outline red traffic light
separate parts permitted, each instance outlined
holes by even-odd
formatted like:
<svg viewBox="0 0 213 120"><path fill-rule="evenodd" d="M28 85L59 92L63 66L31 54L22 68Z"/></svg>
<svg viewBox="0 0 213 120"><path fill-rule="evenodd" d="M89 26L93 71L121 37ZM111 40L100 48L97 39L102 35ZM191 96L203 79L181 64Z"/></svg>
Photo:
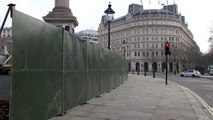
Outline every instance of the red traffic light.
<svg viewBox="0 0 213 120"><path fill-rule="evenodd" d="M165 55L171 55L170 49L169 46L170 46L168 42L166 42L165 45Z"/></svg>
<svg viewBox="0 0 213 120"><path fill-rule="evenodd" d="M169 47L169 43L167 41L165 44L165 47Z"/></svg>

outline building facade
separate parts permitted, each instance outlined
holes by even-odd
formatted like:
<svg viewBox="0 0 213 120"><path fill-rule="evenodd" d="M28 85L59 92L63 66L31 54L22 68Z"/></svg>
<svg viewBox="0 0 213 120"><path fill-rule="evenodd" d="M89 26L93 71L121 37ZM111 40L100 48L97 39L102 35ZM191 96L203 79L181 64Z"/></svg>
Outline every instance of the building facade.
<svg viewBox="0 0 213 120"><path fill-rule="evenodd" d="M154 71L164 71L165 67L165 55L164 51L165 47L164 45L167 40L170 44L171 55L169 56L168 65L169 72L179 72L193 67L195 65L190 62L196 55L200 50L198 46L194 40L193 35L189 29L188 30L188 25L185 21L185 17L178 14L178 7L176 4L172 5L166 5L159 9L154 9L144 10L142 5L132 4L129 7L127 15L121 17L113 20L111 23L111 38L111 50L115 51L120 54L127 58L129 65L129 70L132 71ZM102 19L98 29L98 38L100 46L107 48L108 35L108 31L106 17L102 15Z"/></svg>
<svg viewBox="0 0 213 120"><path fill-rule="evenodd" d="M87 30L89 29L81 31L76 34L77 35L81 38L86 40L90 40L91 42L98 43L98 37L97 39L98 33L98 32L94 30Z"/></svg>
<svg viewBox="0 0 213 120"><path fill-rule="evenodd" d="M10 27L5 27L7 28L3 28L0 39L0 53L1 53L5 52L5 48L9 54L11 53L12 43L12 28Z"/></svg>

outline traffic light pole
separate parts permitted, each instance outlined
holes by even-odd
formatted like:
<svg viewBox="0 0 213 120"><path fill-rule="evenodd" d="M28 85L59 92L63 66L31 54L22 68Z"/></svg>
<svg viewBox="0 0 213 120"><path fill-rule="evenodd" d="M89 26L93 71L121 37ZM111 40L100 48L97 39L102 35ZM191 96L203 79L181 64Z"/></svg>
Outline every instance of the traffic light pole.
<svg viewBox="0 0 213 120"><path fill-rule="evenodd" d="M167 76L168 72L167 62L168 60L168 55L166 55L166 86L167 84L167 77L168 75Z"/></svg>
<svg viewBox="0 0 213 120"><path fill-rule="evenodd" d="M168 66L167 68L168 64L168 55L172 55L171 54L169 47L170 46L168 42L166 41L165 45L165 49L166 63L166 84L167 86L167 82L168 70Z"/></svg>

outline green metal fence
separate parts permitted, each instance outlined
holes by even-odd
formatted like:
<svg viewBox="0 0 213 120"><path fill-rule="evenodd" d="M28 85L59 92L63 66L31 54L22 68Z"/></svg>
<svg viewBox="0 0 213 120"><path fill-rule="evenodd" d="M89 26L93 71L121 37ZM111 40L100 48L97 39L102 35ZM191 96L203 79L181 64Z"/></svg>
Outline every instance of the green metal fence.
<svg viewBox="0 0 213 120"><path fill-rule="evenodd" d="M52 117L63 114L65 112L93 98L122 84L127 78L127 61L123 58L115 53L84 40L82 40L74 35L62 29L33 18L18 11L14 10L13 13L13 26L12 63L11 100L10 115L10 120L45 120Z"/></svg>

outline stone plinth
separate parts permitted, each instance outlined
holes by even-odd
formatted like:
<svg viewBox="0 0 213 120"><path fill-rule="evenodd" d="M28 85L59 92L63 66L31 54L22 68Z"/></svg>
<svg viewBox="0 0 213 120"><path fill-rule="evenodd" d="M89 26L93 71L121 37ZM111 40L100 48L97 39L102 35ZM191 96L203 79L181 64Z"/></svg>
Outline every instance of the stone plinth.
<svg viewBox="0 0 213 120"><path fill-rule="evenodd" d="M55 0L55 6L51 12L45 16L43 18L44 21L48 23L52 24L56 26L65 26L66 29L71 32L74 33L74 29L77 25L78 27L78 22L75 16L73 16L71 9L69 7L69 0Z"/></svg>

